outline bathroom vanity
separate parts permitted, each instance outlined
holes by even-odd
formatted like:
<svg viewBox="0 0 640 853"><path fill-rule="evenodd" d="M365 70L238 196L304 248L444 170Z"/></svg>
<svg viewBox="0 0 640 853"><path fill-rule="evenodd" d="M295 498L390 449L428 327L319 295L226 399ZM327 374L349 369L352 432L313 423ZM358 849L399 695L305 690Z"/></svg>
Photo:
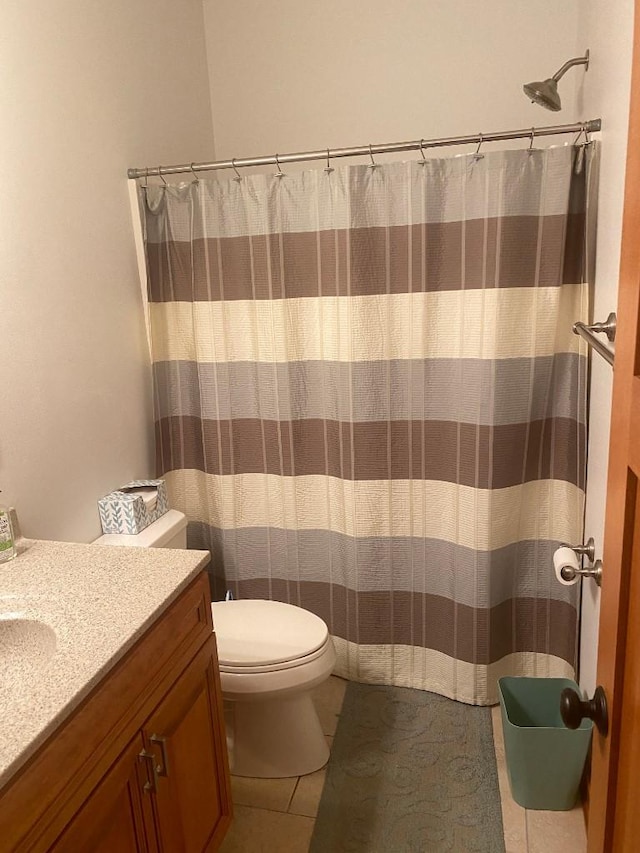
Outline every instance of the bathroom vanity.
<svg viewBox="0 0 640 853"><path fill-rule="evenodd" d="M209 553L91 546L30 542L17 559L1 569L0 585L0 851L190 851L217 850L230 823L232 810L215 636L212 628L209 586L203 567L209 560Z"/></svg>

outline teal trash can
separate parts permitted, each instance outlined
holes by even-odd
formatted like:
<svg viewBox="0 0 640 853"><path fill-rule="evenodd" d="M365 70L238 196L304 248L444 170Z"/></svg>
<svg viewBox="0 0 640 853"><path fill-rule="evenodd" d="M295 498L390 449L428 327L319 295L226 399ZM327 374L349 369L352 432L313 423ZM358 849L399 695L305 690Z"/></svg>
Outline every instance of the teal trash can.
<svg viewBox="0 0 640 853"><path fill-rule="evenodd" d="M585 719L576 731L566 728L560 715L560 694L565 688L570 687L580 693L578 685L570 679L555 678L503 677L498 680L508 775L512 796L516 802L527 809L542 810L569 810L575 805L581 778L590 743L593 721Z"/></svg>

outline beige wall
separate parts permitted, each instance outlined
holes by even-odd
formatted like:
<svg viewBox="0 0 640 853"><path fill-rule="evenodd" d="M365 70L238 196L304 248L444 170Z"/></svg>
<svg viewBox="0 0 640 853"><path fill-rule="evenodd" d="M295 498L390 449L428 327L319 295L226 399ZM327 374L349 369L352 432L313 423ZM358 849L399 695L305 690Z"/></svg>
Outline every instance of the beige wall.
<svg viewBox="0 0 640 853"><path fill-rule="evenodd" d="M149 369L144 341L140 292L131 232L126 167L212 156L212 135L201 1L146 0L88 3L81 0L22 1L3 4L2 23L0 198L1 325L0 338L0 486L3 500L17 506L25 532L31 536L86 541L99 534L96 498L130 478L153 473Z"/></svg>
<svg viewBox="0 0 640 853"><path fill-rule="evenodd" d="M584 92L584 113L601 115L603 120L601 166L598 217L597 263L593 313L596 320L605 320L609 312L616 310L628 121L633 27L633 0L588 0L584 4L581 22L581 39L590 46L592 59ZM590 426L587 499L585 533L594 537L598 557L602 556L612 381L612 369L597 355L593 357L590 396ZM591 581L583 583L581 654L581 685L592 695L596 682L597 633L600 595L597 587Z"/></svg>
<svg viewBox="0 0 640 853"><path fill-rule="evenodd" d="M558 116L528 102L522 92L522 83L552 74L565 60L584 48L577 40L579 0L531 0L515 3L510 0L405 0L396 4L381 0L326 0L320 3L302 3L297 0L242 0L204 0L217 157L225 158L469 133L575 120L575 87L585 74L573 69L560 86L566 108Z"/></svg>

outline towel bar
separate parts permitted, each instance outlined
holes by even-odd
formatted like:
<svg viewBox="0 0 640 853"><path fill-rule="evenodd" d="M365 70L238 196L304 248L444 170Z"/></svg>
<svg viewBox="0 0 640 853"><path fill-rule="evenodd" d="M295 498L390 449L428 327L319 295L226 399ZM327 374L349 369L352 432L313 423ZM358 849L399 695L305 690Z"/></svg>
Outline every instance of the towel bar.
<svg viewBox="0 0 640 853"><path fill-rule="evenodd" d="M596 334L605 334L610 342L615 340L617 320L616 314L612 312L604 323L596 323L589 325L579 322L574 323L573 330L574 334L581 336L589 345L611 365L614 365L614 352L597 338Z"/></svg>

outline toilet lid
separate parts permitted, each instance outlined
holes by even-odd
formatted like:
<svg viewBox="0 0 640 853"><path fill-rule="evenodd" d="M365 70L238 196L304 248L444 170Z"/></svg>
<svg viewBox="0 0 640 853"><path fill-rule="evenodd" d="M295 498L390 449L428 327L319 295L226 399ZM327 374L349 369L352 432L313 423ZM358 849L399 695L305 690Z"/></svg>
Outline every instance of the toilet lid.
<svg viewBox="0 0 640 853"><path fill-rule="evenodd" d="M263 666L290 661L309 655L321 647L327 640L329 628L321 618L299 607L279 602L260 600L236 600L212 603L212 612L220 665L236 666Z"/></svg>

